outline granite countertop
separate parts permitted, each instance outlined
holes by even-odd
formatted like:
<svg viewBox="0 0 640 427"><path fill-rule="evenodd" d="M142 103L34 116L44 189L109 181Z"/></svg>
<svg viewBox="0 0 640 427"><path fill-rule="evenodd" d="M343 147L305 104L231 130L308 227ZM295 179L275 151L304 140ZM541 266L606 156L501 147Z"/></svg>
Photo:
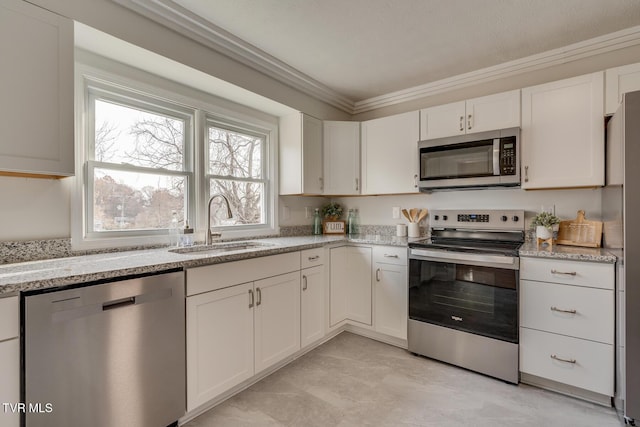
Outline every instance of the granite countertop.
<svg viewBox="0 0 640 427"><path fill-rule="evenodd" d="M411 239L384 235L360 235L350 236L338 235L334 236L324 235L320 236L302 236L253 239L270 245L262 247L212 254L194 252L186 253L174 253L165 248L105 253L0 265L0 295L6 296L23 291L51 288L81 283L140 274L159 272L179 268L189 268L207 265L320 247L333 243L340 242L400 246L406 246Z"/></svg>
<svg viewBox="0 0 640 427"><path fill-rule="evenodd" d="M614 263L618 258L620 251L602 248L591 248L574 246L558 245L553 245L552 250L545 246L537 246L535 242L527 242L520 248L519 253L520 257L532 257L558 259L584 261L608 263Z"/></svg>

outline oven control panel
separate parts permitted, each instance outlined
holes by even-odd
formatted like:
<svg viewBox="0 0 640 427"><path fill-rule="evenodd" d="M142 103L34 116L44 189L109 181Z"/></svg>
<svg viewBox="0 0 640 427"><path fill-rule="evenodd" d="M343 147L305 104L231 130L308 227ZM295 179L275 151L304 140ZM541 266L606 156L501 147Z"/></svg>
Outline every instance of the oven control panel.
<svg viewBox="0 0 640 427"><path fill-rule="evenodd" d="M465 228L495 230L524 230L524 210L434 210L430 212L430 228Z"/></svg>

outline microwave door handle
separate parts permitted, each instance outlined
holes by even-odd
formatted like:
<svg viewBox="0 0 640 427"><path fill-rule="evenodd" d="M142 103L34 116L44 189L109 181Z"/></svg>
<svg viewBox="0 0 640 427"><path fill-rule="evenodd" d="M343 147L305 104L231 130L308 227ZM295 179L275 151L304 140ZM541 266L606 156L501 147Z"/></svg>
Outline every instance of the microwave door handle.
<svg viewBox="0 0 640 427"><path fill-rule="evenodd" d="M493 139L493 175L499 176L500 174L500 139L496 138L497 139Z"/></svg>

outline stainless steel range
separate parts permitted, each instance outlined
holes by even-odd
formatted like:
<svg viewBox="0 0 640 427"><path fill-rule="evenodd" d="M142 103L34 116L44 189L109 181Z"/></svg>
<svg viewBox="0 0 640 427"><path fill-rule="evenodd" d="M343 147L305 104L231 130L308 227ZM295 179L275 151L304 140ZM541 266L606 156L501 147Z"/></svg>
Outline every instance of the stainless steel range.
<svg viewBox="0 0 640 427"><path fill-rule="evenodd" d="M524 241L524 210L441 210L431 212L431 238L409 243L409 302L408 345L409 351L459 366L514 383L518 383L518 294L519 266L518 249Z"/></svg>

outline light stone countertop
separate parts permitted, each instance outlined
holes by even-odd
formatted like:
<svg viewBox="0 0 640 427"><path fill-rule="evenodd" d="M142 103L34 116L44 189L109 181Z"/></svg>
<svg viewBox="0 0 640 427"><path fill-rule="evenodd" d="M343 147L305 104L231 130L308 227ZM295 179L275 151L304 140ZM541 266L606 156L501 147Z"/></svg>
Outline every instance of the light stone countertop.
<svg viewBox="0 0 640 427"><path fill-rule="evenodd" d="M615 254L620 254L620 250L615 250L603 248L591 248L574 246L560 245L553 245L552 249L542 245L538 247L535 242L527 242L520 248L519 253L520 257L531 257L555 259L610 263L615 263L618 258Z"/></svg>
<svg viewBox="0 0 640 427"><path fill-rule="evenodd" d="M163 248L105 253L0 265L0 296L6 296L23 291L60 287L75 284L142 274L160 272L175 269L196 267L302 250L320 247L333 243L344 242L381 245L406 246L411 239L382 235L361 235L351 236L339 235L333 236L324 235L320 236L304 236L251 239L273 245L263 247L224 252L220 254L209 254L194 252L181 254L170 252L167 247Z"/></svg>

